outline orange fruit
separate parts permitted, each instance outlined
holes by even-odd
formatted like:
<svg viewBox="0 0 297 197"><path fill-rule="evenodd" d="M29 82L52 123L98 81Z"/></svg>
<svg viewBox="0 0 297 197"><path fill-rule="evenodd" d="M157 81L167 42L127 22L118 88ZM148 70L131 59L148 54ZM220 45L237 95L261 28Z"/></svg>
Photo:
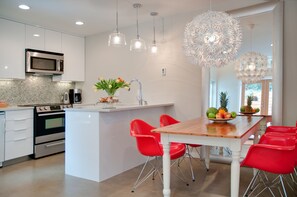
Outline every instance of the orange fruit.
<svg viewBox="0 0 297 197"><path fill-rule="evenodd" d="M220 109L219 112L221 114L225 114L225 110L224 109Z"/></svg>

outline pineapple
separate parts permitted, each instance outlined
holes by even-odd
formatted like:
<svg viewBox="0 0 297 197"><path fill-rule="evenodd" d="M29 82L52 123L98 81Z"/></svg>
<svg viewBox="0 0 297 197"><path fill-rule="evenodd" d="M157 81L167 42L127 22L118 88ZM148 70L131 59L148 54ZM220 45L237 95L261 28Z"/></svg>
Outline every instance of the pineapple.
<svg viewBox="0 0 297 197"><path fill-rule="evenodd" d="M253 112L253 109L251 105L252 105L253 97L254 96L248 96L247 99L247 106L245 106L245 112Z"/></svg>
<svg viewBox="0 0 297 197"><path fill-rule="evenodd" d="M220 96L219 94L220 100L220 106L219 111L220 109L226 111L224 112L228 112L227 106L229 101L229 100L227 92L220 92Z"/></svg>

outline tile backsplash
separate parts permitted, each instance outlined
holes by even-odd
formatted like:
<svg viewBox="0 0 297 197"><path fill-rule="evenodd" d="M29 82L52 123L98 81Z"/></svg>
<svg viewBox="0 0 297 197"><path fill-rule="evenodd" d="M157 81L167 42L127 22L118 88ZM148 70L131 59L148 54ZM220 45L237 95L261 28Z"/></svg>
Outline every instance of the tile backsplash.
<svg viewBox="0 0 297 197"><path fill-rule="evenodd" d="M8 80L0 81L0 101L4 101L10 104L8 105L32 104L57 103L62 103L61 98L64 94L68 90L74 88L74 82L56 82L52 81L52 76L40 76L28 75L25 80Z"/></svg>

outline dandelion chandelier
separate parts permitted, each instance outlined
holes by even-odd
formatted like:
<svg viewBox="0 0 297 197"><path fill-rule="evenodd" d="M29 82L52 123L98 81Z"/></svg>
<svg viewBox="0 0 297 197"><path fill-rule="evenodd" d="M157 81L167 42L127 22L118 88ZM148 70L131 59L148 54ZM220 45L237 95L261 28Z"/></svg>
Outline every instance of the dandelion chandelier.
<svg viewBox="0 0 297 197"><path fill-rule="evenodd" d="M268 57L258 52L254 52L252 49L252 31L254 27L254 23L250 25L251 32L251 36L250 40L251 44L251 51L244 54L239 58L235 61L235 69L237 78L240 80L244 83L254 83L259 81L264 78L268 71Z"/></svg>
<svg viewBox="0 0 297 197"><path fill-rule="evenodd" d="M185 55L189 57L192 63L197 64L204 67L212 67L210 66L220 67L225 65L233 60L240 47L241 43L242 35L240 26L238 21L227 14L223 12L211 11L202 14L195 17L191 22L186 25L184 33L184 47Z"/></svg>
<svg viewBox="0 0 297 197"><path fill-rule="evenodd" d="M235 69L238 80L239 79L244 83L254 83L259 81L264 78L268 70L267 67L267 63L268 61L267 56L261 54L256 52L248 52L243 55L237 60L236 61Z"/></svg>

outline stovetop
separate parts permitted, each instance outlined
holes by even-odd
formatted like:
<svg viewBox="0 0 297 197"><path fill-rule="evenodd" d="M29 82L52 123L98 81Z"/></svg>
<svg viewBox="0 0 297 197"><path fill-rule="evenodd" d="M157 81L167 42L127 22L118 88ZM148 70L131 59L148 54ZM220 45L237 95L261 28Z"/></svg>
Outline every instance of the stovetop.
<svg viewBox="0 0 297 197"><path fill-rule="evenodd" d="M63 109L68 108L72 108L72 105L71 104L57 103L48 103L44 104L31 104L19 105L17 106L24 107L33 107L35 108L37 113L46 112L63 111Z"/></svg>

